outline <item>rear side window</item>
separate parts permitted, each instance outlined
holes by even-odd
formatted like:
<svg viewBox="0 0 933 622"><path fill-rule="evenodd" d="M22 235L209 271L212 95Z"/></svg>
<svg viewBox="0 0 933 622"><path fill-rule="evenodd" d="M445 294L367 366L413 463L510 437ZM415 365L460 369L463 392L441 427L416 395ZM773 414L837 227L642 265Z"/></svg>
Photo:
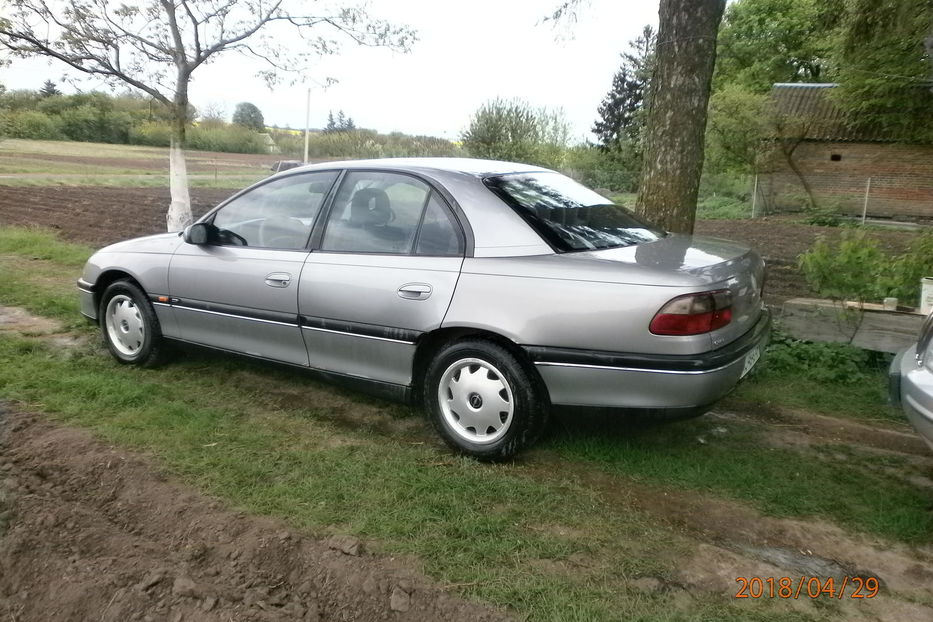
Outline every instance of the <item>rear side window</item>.
<svg viewBox="0 0 933 622"><path fill-rule="evenodd" d="M450 213L439 201L436 194L432 192L425 211L416 244L415 253L419 255L438 256L460 256L464 252L462 236Z"/></svg>
<svg viewBox="0 0 933 622"><path fill-rule="evenodd" d="M656 240L667 235L664 231L639 219L627 209L614 203L565 176L555 172L535 172L495 176L484 180L487 186L522 217L557 251L570 252L630 246Z"/></svg>
<svg viewBox="0 0 933 622"><path fill-rule="evenodd" d="M375 171L354 171L347 174L340 186L329 214L321 245L322 251L387 254L412 254L442 256L463 254L462 235L432 188L417 178L396 173Z"/></svg>

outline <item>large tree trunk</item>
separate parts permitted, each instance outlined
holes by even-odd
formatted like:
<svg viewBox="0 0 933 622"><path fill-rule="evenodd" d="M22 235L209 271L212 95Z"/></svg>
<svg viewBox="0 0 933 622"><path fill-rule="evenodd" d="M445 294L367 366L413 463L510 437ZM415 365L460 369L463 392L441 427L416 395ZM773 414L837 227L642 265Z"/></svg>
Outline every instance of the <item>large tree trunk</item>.
<svg viewBox="0 0 933 622"><path fill-rule="evenodd" d="M168 232L179 231L191 224L192 218L186 163L184 152L186 140L187 108L188 104L186 94L176 96L173 115L171 141L169 158L170 170L170 186L171 202L166 216L167 228Z"/></svg>
<svg viewBox="0 0 933 622"><path fill-rule="evenodd" d="M710 86L716 55L716 39L726 0L661 0L656 62L647 103L648 109L644 158L636 210L664 228L674 232L693 233L698 190L704 157L704 142Z"/></svg>

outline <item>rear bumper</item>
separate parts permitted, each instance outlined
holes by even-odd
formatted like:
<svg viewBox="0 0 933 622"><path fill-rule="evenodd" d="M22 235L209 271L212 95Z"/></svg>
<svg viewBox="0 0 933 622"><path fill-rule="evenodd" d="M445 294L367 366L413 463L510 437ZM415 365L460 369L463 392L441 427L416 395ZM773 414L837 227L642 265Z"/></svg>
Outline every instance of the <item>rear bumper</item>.
<svg viewBox="0 0 933 622"><path fill-rule="evenodd" d="M896 356L889 370L889 390L892 403L903 410L911 424L933 450L933 374L925 367L916 365L915 347L911 347Z"/></svg>
<svg viewBox="0 0 933 622"><path fill-rule="evenodd" d="M547 386L552 404L562 406L632 409L686 410L707 407L728 393L756 363L770 338L771 314L764 309L759 320L747 333L724 348L699 355L679 356L620 353L540 347L525 348Z"/></svg>

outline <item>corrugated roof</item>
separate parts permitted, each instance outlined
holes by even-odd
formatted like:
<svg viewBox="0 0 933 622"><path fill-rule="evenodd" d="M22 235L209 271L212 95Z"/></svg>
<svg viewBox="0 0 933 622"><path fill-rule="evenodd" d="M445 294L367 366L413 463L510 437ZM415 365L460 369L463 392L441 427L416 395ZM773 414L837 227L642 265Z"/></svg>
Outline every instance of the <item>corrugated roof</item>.
<svg viewBox="0 0 933 622"><path fill-rule="evenodd" d="M771 95L776 110L787 122L796 125L796 131L804 130L806 139L811 140L865 142L896 142L895 138L885 134L884 130L853 126L846 121L843 111L832 101L831 90L838 85L831 83L778 83L773 85Z"/></svg>

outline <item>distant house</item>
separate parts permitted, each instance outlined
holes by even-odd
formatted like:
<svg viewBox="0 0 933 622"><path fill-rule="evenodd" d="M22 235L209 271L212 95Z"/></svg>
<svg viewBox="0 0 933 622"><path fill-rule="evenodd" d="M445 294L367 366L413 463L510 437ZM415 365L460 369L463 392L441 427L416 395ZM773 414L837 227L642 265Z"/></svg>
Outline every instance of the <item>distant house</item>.
<svg viewBox="0 0 933 622"><path fill-rule="evenodd" d="M279 148L275 141L269 133L260 133L259 136L265 148L267 153L274 154L281 152Z"/></svg>
<svg viewBox="0 0 933 622"><path fill-rule="evenodd" d="M774 147L759 170L759 196L769 211L800 210L808 205L808 195L812 196L818 207L835 209L844 214L861 215L865 206L869 217L912 219L933 219L933 144L912 144L895 141L881 130L857 129L846 123L842 112L828 96L836 84L798 84L774 84L772 91L775 119L769 138Z"/></svg>

